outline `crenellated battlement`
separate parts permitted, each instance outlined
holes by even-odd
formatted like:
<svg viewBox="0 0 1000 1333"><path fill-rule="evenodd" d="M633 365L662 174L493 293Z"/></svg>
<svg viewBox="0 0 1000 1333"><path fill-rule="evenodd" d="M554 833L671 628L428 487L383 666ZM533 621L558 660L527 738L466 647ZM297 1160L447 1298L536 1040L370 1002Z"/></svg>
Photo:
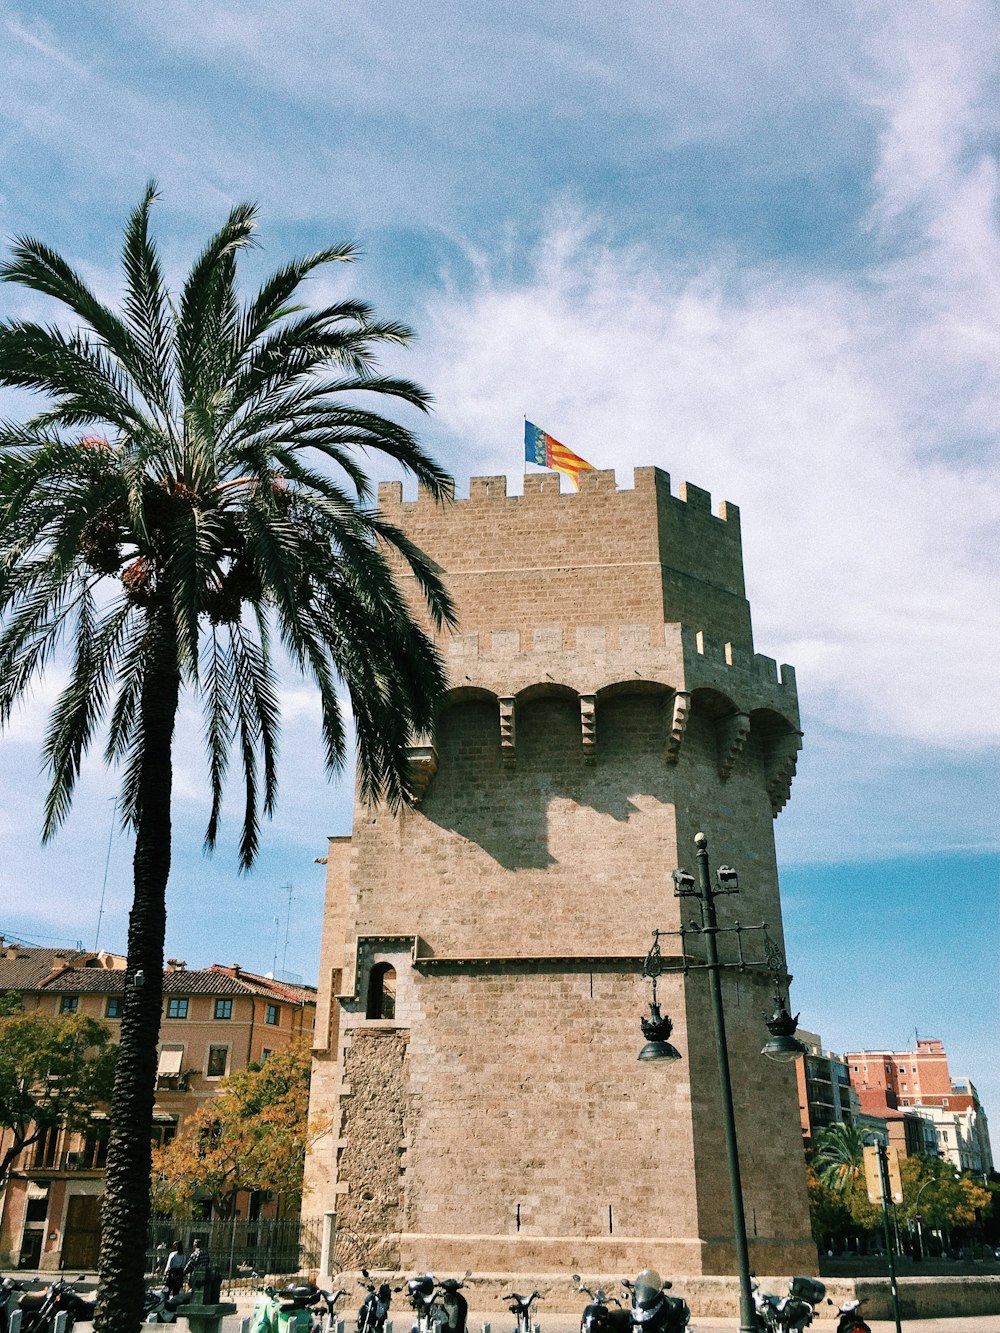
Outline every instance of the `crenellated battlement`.
<svg viewBox="0 0 1000 1333"><path fill-rule="evenodd" d="M543 499L552 503L584 504L589 496L651 494L669 498L717 522L731 525L732 536L739 537L740 512L738 506L728 501L721 501L717 514L713 514L711 493L690 482L680 482L677 494L672 494L670 474L659 468L647 466L635 468L633 486L618 485L616 471L598 469L580 474L579 492L562 489L560 474L553 472L524 473L522 492L509 491L509 479L506 474L470 477L467 495L458 495L454 478L447 479L446 488L455 506L470 506ZM379 508L389 516L389 510L426 508L440 514L439 505L429 490L420 484L413 498L404 499L402 483L398 481L378 482L377 500Z"/></svg>
<svg viewBox="0 0 1000 1333"><path fill-rule="evenodd" d="M626 619L648 626L655 642L665 621L692 623L752 653L750 615L744 588L739 508L725 501L715 515L708 491L686 482L673 495L669 473L655 467L636 467L632 487L619 486L613 469L582 473L579 492L562 491L557 472L525 474L522 494L511 494L506 476L472 477L467 492L441 505L421 486L413 499L405 499L401 482L382 483L377 493L380 510L445 570L465 632L519 630L525 635L542 618L565 628L579 623L584 606L596 622L610 629Z"/></svg>

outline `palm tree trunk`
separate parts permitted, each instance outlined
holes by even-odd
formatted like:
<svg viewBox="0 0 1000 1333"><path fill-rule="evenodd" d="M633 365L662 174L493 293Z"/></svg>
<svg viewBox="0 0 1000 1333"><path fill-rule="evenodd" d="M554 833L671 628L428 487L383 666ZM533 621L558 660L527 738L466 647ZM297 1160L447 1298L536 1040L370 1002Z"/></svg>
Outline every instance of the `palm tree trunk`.
<svg viewBox="0 0 1000 1333"><path fill-rule="evenodd" d="M150 1210L151 1144L161 1010L166 913L165 899L171 852L171 747L180 688L175 637L168 608L151 616L150 655L140 701L143 746L139 809L134 857L134 900L129 922L127 978L111 1112L95 1329L98 1333L137 1333L142 1319L146 1242Z"/></svg>

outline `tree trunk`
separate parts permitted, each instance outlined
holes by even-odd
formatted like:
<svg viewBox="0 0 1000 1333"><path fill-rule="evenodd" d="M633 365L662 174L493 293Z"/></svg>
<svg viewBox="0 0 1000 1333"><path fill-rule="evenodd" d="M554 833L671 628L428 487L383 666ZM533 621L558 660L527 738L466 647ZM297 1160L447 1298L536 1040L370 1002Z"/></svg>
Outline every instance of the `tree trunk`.
<svg viewBox="0 0 1000 1333"><path fill-rule="evenodd" d="M142 1319L146 1243L150 1211L151 1143L161 1010L166 916L165 898L171 855L171 748L180 687L174 629L169 608L151 615L150 655L140 700L143 749L134 859L134 899L129 921L127 976L121 1023L121 1035L111 1109L95 1329L99 1333L138 1333Z"/></svg>

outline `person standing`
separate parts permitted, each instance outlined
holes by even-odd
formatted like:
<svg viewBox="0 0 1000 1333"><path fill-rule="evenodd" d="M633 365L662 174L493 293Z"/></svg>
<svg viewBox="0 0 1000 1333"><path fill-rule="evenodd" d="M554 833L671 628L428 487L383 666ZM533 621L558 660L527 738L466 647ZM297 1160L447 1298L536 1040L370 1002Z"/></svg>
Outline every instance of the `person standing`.
<svg viewBox="0 0 1000 1333"><path fill-rule="evenodd" d="M164 1280L168 1290L168 1294L172 1296L179 1293L183 1284L185 1273L186 1258L182 1242L177 1239L167 1259L164 1274Z"/></svg>

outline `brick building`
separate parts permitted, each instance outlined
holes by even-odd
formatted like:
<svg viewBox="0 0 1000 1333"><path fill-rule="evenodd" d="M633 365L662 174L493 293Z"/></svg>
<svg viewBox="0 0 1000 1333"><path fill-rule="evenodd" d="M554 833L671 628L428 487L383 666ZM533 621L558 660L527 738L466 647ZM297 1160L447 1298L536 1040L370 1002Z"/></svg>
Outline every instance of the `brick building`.
<svg viewBox="0 0 1000 1333"><path fill-rule="evenodd" d="M316 991L247 972L236 965L189 971L183 962L171 959L164 976L164 1004L160 1036L156 1105L151 1133L154 1143L169 1143L184 1118L215 1095L222 1077L312 1034ZM0 1266L87 1269L96 1263L108 1133L106 1116L96 1113L86 1134L51 1132L22 1151L0 1205ZM111 953L27 948L15 944L0 948L0 991L17 990L25 1009L52 1015L80 1013L104 1020L115 1033L125 981L125 958Z"/></svg>
<svg viewBox="0 0 1000 1333"><path fill-rule="evenodd" d="M912 1051L864 1050L844 1055L863 1111L873 1116L922 1121L919 1132L925 1145L910 1151L936 1151L960 1169L988 1173L994 1168L987 1119L974 1085L969 1079L954 1080L950 1073L948 1059L943 1043L935 1038L917 1038Z"/></svg>
<svg viewBox="0 0 1000 1333"><path fill-rule="evenodd" d="M684 1060L674 1066L636 1063L649 993L641 972L653 928L673 929L692 912L672 895L671 869L692 862L694 833L707 832L714 863L738 866L742 893L720 901L720 924L766 920L780 946L781 922L772 822L788 795L800 738L794 673L755 653L743 580L739 512L690 484L672 496L666 473L641 467L633 489L617 489L613 472L584 473L579 494L562 494L554 474L526 476L523 496L507 496L505 478L472 478L469 497L439 508L425 495L404 503L398 484L380 486L379 505L443 570L458 607L461 632L441 642L452 685L435 732L413 747L421 803L397 814L356 803L352 835L330 839L312 1098L334 1127L314 1143L306 1165L310 1198L336 1220L336 1265L539 1275L575 1271L612 1278L650 1264L669 1274L732 1274L735 1259L707 979L697 971L661 977L660 996ZM793 1070L760 1057L773 986L763 968L723 974L752 1261L760 1273L809 1271L813 1265Z"/></svg>

